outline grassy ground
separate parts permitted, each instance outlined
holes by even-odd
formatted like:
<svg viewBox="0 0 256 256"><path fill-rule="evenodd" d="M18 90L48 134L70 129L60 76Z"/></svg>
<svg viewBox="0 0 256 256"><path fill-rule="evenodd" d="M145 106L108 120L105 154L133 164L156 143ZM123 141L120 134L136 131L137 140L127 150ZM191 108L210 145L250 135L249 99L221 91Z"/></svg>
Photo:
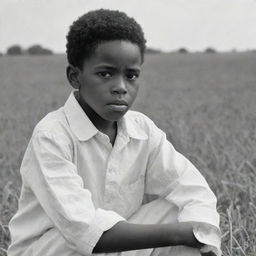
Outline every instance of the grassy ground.
<svg viewBox="0 0 256 256"><path fill-rule="evenodd" d="M218 207L221 217L221 227L223 234L223 243L222 247L224 256L246 255L251 256L256 255L256 185L256 83L256 54L237 54L174 54L152 55L147 56L143 74L141 78L141 89L134 108L143 112L152 118L158 126L164 130L176 148L184 154L196 165L206 178L218 198ZM9 242L8 222L17 209L18 200L21 182L19 174L19 167L27 144L34 126L46 113L62 105L68 97L70 90L65 78L65 56L31 57L22 57L0 57L0 64L0 180L0 255L4 255Z"/></svg>

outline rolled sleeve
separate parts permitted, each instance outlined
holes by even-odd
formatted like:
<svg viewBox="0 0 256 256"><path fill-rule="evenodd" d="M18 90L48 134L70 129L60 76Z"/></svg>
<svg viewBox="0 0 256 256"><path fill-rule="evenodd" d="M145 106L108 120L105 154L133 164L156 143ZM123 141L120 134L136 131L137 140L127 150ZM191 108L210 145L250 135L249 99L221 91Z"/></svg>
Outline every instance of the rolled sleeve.
<svg viewBox="0 0 256 256"><path fill-rule="evenodd" d="M95 216L87 230L84 235L79 238L77 242L77 247L76 247L78 252L83 255L91 255L94 248L96 244L101 236L103 232L109 229L114 226L117 222L122 221L125 219L113 211L106 211L101 209L97 209L96 212Z"/></svg>
<svg viewBox="0 0 256 256"><path fill-rule="evenodd" d="M31 189L47 215L51 220L53 224L61 233L67 242L68 246L82 255L91 255L93 249L104 231L109 229L118 222L125 219L113 211L106 210L99 208L96 209L91 198L91 192L87 189L85 189L82 178L78 175L76 167L72 161L72 146L67 139L63 136L40 131L34 134L31 140L21 167L21 172L26 183Z"/></svg>
<svg viewBox="0 0 256 256"><path fill-rule="evenodd" d="M160 130L155 129L155 133L150 137L154 139L153 143L155 146L152 152L151 157L147 171L145 193L157 195L165 198L170 202L179 207L178 220L180 222L190 222L194 223L194 236L202 243L209 246L202 248L205 250L211 247L216 255L221 255L220 246L220 240L221 238L219 226L219 215L216 209L217 199L204 178L191 162L178 152L174 148L170 142L166 139L166 135Z"/></svg>
<svg viewBox="0 0 256 256"><path fill-rule="evenodd" d="M202 253L213 252L216 256L220 256L222 255L221 246L221 234L219 229L214 226L204 223L193 223L193 232L196 239L204 245L200 250Z"/></svg>

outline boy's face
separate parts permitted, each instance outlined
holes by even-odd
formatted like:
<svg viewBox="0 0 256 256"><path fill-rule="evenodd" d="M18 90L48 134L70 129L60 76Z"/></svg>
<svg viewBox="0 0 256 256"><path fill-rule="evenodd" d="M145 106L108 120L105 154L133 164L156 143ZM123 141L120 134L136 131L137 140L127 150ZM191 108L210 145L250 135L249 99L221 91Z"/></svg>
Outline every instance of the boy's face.
<svg viewBox="0 0 256 256"><path fill-rule="evenodd" d="M117 121L129 110L137 95L139 85L137 80L140 74L140 72L142 61L140 50L138 46L128 41L121 41L117 40L101 43L98 45L94 53L91 57L85 60L82 70L79 70L78 78L80 87L79 90L79 101L85 111L89 116L91 120L100 118L106 121Z"/></svg>

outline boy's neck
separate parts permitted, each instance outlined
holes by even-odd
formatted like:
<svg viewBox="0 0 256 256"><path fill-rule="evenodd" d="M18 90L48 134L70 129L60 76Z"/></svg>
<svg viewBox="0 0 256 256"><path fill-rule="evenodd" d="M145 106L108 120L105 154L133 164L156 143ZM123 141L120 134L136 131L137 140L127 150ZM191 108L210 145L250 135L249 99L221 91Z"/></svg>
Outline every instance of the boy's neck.
<svg viewBox="0 0 256 256"><path fill-rule="evenodd" d="M95 119L97 120L94 119L93 123L96 128L103 133L107 134L106 135L115 133L117 130L117 122L115 121L106 121L102 119L97 119L99 120Z"/></svg>
<svg viewBox="0 0 256 256"><path fill-rule="evenodd" d="M86 104L83 102L81 102L79 98L77 100L90 120L99 131L107 135L109 138L112 145L114 144L117 133L117 122L115 121L109 121L105 120L102 118Z"/></svg>
<svg viewBox="0 0 256 256"><path fill-rule="evenodd" d="M100 121L98 122L93 122L93 123L98 130L105 134L109 137L110 142L112 145L113 147L117 134L117 123L116 121L110 122L108 121L102 122L102 119L101 119L97 121Z"/></svg>

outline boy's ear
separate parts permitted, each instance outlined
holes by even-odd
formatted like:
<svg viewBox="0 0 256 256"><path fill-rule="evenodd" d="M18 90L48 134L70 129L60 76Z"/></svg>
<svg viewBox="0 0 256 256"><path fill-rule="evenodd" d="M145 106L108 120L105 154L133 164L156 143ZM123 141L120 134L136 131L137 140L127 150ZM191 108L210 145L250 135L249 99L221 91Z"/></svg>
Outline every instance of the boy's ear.
<svg viewBox="0 0 256 256"><path fill-rule="evenodd" d="M74 89L79 89L80 87L80 83L79 78L80 72L79 68L74 66L70 64L69 64L66 69L66 75L69 82Z"/></svg>

